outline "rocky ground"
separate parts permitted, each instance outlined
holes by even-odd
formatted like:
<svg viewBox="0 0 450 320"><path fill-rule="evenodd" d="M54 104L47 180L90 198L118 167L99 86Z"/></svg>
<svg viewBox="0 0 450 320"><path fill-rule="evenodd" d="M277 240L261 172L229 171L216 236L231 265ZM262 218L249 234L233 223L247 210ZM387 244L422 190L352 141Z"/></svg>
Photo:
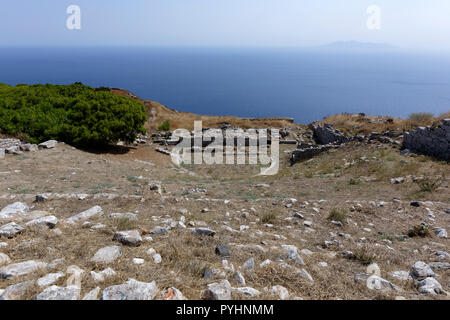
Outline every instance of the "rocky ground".
<svg viewBox="0 0 450 320"><path fill-rule="evenodd" d="M291 154L297 145L281 145L281 168L276 176L256 176L261 167L254 165L186 165L177 168L166 155L155 150L160 147L148 139L138 146L113 148L106 150L79 150L63 143L41 147L15 148L0 160L0 299L317 299L450 299L450 258L447 231L450 225L449 163L427 157L401 153L394 138L387 143L361 138L324 151L313 158L291 163Z"/></svg>

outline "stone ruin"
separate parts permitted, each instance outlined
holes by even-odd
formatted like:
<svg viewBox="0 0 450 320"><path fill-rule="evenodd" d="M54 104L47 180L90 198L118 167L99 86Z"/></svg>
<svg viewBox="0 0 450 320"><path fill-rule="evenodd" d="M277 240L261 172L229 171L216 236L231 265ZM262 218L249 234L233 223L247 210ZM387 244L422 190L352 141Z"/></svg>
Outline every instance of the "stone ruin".
<svg viewBox="0 0 450 320"><path fill-rule="evenodd" d="M320 124L318 125L314 125L313 123L312 127L313 133L313 137L314 139L318 144L325 145L332 143L335 144L341 144L346 142L350 140L345 136L338 130L335 130L331 124L324 124L323 128Z"/></svg>
<svg viewBox="0 0 450 320"><path fill-rule="evenodd" d="M410 132L406 132L404 135L403 144L402 148L414 152L432 156L450 161L450 119L444 119L441 125L436 127L420 127Z"/></svg>
<svg viewBox="0 0 450 320"><path fill-rule="evenodd" d="M338 147L342 144L351 140L345 136L338 130L334 130L333 125L329 124L325 124L324 126L312 124L310 128L312 129L313 133L313 140L318 144L311 144L303 142L299 143L296 149L292 153L290 159L291 164L304 160L311 158L325 151Z"/></svg>

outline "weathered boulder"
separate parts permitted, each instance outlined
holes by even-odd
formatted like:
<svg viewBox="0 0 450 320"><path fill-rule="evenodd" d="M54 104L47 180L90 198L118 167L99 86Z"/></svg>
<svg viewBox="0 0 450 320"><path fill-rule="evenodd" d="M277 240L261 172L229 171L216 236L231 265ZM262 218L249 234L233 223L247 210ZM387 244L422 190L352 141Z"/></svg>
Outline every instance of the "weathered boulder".
<svg viewBox="0 0 450 320"><path fill-rule="evenodd" d="M155 298L159 291L154 280L150 283L140 282L134 279L129 278L126 283L121 285L117 285L105 288L102 293L102 300L152 300Z"/></svg>
<svg viewBox="0 0 450 320"><path fill-rule="evenodd" d="M89 219L93 217L102 215L103 211L101 207L99 206L95 206L91 208L78 214L71 217L66 220L67 223L72 224L83 221Z"/></svg>
<svg viewBox="0 0 450 320"><path fill-rule="evenodd" d="M9 256L3 253L0 253L0 267L11 263L11 260Z"/></svg>
<svg viewBox="0 0 450 320"><path fill-rule="evenodd" d="M122 255L122 251L120 247L118 246L110 246L99 249L98 251L97 251L91 260L92 262L97 263L106 264L110 263L114 261Z"/></svg>
<svg viewBox="0 0 450 320"><path fill-rule="evenodd" d="M435 274L429 265L421 261L417 261L413 266L411 270L411 276L416 279L423 279L429 277L435 277Z"/></svg>
<svg viewBox="0 0 450 320"><path fill-rule="evenodd" d="M8 221L27 214L29 210L29 208L27 204L22 202L16 202L14 203L9 205L3 208L0 212L0 221Z"/></svg>
<svg viewBox="0 0 450 320"><path fill-rule="evenodd" d="M80 295L80 288L76 286L61 287L54 285L47 288L42 292L35 297L35 300L78 300Z"/></svg>
<svg viewBox="0 0 450 320"><path fill-rule="evenodd" d="M45 217L34 219L26 223L25 222L25 226L36 226L40 227L45 226L51 229L52 229L57 225L58 221L58 219L54 216L47 216Z"/></svg>
<svg viewBox="0 0 450 320"><path fill-rule="evenodd" d="M112 241L117 241L125 245L132 246L138 246L142 243L142 239L138 230L132 230L128 231L124 231L116 232L113 237Z"/></svg>
<svg viewBox="0 0 450 320"><path fill-rule="evenodd" d="M138 215L137 214L126 212L128 213L112 213L107 217L114 219L127 219L131 221L134 221L138 219Z"/></svg>
<svg viewBox="0 0 450 320"><path fill-rule="evenodd" d="M230 255L229 246L226 244L220 244L216 246L215 251L216 254L223 257L229 257Z"/></svg>
<svg viewBox="0 0 450 320"><path fill-rule="evenodd" d="M23 232L24 228L14 222L10 222L12 223L9 223L0 227L0 237L6 237L10 238L14 236Z"/></svg>
<svg viewBox="0 0 450 320"><path fill-rule="evenodd" d="M90 273L92 280L96 283L103 283L104 281L109 279L115 276L116 274L116 272L111 268L107 268L100 272L91 271Z"/></svg>
<svg viewBox="0 0 450 320"><path fill-rule="evenodd" d="M210 236L214 236L216 232L213 230L206 228L197 228L192 231L192 234L197 235L203 235Z"/></svg>
<svg viewBox="0 0 450 320"><path fill-rule="evenodd" d="M37 271L47 268L47 264L42 262L31 260L26 261L7 265L0 269L0 279L9 279L18 277L30 274Z"/></svg>
<svg viewBox="0 0 450 320"><path fill-rule="evenodd" d="M355 282L362 283L366 284L367 287L372 290L389 291L393 290L396 291L401 291L401 288L400 288L392 283L376 275L372 274L371 274L359 273L361 274L356 274L354 278Z"/></svg>
<svg viewBox="0 0 450 320"><path fill-rule="evenodd" d="M286 259L289 261L292 261L299 265L305 265L304 261L303 260L299 254L298 251L297 247L296 247L292 245L284 245L280 246L285 250L286 253L284 257Z"/></svg>
<svg viewBox="0 0 450 320"><path fill-rule="evenodd" d="M5 290L0 296L0 300L22 300L24 299L26 294L30 288L35 284L34 280L29 280L31 281L28 281L9 286Z"/></svg>
<svg viewBox="0 0 450 320"><path fill-rule="evenodd" d="M98 300L99 292L100 294L101 289L100 287L96 287L85 295L82 299L83 300Z"/></svg>
<svg viewBox="0 0 450 320"><path fill-rule="evenodd" d="M438 294L443 293L443 290L441 285L436 279L432 277L428 277L418 283L419 288L419 292L423 294Z"/></svg>
<svg viewBox="0 0 450 320"><path fill-rule="evenodd" d="M219 283L215 283L209 284L207 285L207 289L203 292L202 297L202 299L207 300L231 300L231 293L232 289L231 285L228 280L223 280Z"/></svg>
<svg viewBox="0 0 450 320"><path fill-rule="evenodd" d="M56 147L56 146L58 142L55 140L49 140L44 142L43 142L38 145L39 148L50 149Z"/></svg>
<svg viewBox="0 0 450 320"><path fill-rule="evenodd" d="M36 281L36 284L40 287L47 287L53 284L61 278L65 276L65 274L61 272L57 272L59 273L51 273L44 276L40 278Z"/></svg>
<svg viewBox="0 0 450 320"><path fill-rule="evenodd" d="M448 238L448 234L446 230L447 229L441 228L436 228L434 229L435 235L439 238Z"/></svg>
<svg viewBox="0 0 450 320"><path fill-rule="evenodd" d="M276 285L272 287L270 291L271 294L279 297L279 299L284 300L288 299L289 298L289 294L288 290L284 287L280 285Z"/></svg>

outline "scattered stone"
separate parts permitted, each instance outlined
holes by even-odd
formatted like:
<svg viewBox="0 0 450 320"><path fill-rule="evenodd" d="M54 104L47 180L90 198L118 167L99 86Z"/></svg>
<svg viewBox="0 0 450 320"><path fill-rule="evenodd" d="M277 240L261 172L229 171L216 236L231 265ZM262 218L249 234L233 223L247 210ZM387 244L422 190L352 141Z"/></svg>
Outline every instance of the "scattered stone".
<svg viewBox="0 0 450 320"><path fill-rule="evenodd" d="M420 202L416 201L412 201L410 204L411 206L416 207L420 207Z"/></svg>
<svg viewBox="0 0 450 320"><path fill-rule="evenodd" d="M390 183L393 184L400 184L406 181L405 180L403 177L397 177L399 178L394 178L390 179Z"/></svg>
<svg viewBox="0 0 450 320"><path fill-rule="evenodd" d="M77 266L76 265L72 265L68 267L66 273L70 275L66 282L66 286L75 286L79 288L81 291L81 277L82 275L85 271Z"/></svg>
<svg viewBox="0 0 450 320"><path fill-rule="evenodd" d="M249 287L241 287L239 288L232 288L232 291L238 293L238 294L242 294L249 297L255 297L259 295L260 293L261 292L253 288Z"/></svg>
<svg viewBox="0 0 450 320"><path fill-rule="evenodd" d="M170 287L161 293L162 300L186 300L185 296L183 295L181 291L174 287Z"/></svg>
<svg viewBox="0 0 450 320"><path fill-rule="evenodd" d="M103 209L99 206L95 206L85 211L71 217L66 220L67 223L72 224L79 222L84 221L90 218L102 215L103 213Z"/></svg>
<svg viewBox="0 0 450 320"><path fill-rule="evenodd" d="M450 270L450 263L440 262L430 262L429 265L434 271L438 270L447 271L445 270Z"/></svg>
<svg viewBox="0 0 450 320"><path fill-rule="evenodd" d="M418 283L419 288L419 292L423 294L431 294L433 295L443 293L443 290L441 285L435 278L431 277L428 277Z"/></svg>
<svg viewBox="0 0 450 320"><path fill-rule="evenodd" d="M255 263L253 257L249 258L243 265L242 268L245 270L252 271L254 269L255 265Z"/></svg>
<svg viewBox="0 0 450 320"><path fill-rule="evenodd" d="M112 241L117 241L125 245L137 247L138 246L142 243L142 239L138 230L133 230L129 231L124 231L116 232L113 237Z"/></svg>
<svg viewBox="0 0 450 320"><path fill-rule="evenodd" d="M0 267L3 267L1 266L7 265L11 263L11 260L9 256L3 253L0 253Z"/></svg>
<svg viewBox="0 0 450 320"><path fill-rule="evenodd" d="M43 277L39 278L36 282L39 287L47 287L53 284L61 278L65 276L65 274L61 272L57 272L59 273L52 273L48 274Z"/></svg>
<svg viewBox="0 0 450 320"><path fill-rule="evenodd" d="M271 288L270 293L279 297L279 299L283 300L287 300L289 298L289 294L288 290L284 287L280 285L276 285Z"/></svg>
<svg viewBox="0 0 450 320"><path fill-rule="evenodd" d="M331 223L337 226L342 227L343 226L342 222L333 220L332 219Z"/></svg>
<svg viewBox="0 0 450 320"><path fill-rule="evenodd" d="M8 265L0 269L0 279L10 279L18 277L27 275L47 268L47 264L45 263L32 260L21 262Z"/></svg>
<svg viewBox="0 0 450 320"><path fill-rule="evenodd" d="M287 259L290 261L294 261L296 264L301 265L305 265L304 261L298 253L297 251L297 247L296 247L292 245L282 245L282 248L286 251L287 251L286 259Z"/></svg>
<svg viewBox="0 0 450 320"><path fill-rule="evenodd" d="M202 299L207 300L231 300L231 294L232 288L228 280L223 280L219 283L215 283L209 284L207 285L207 289L203 292L202 297Z"/></svg>
<svg viewBox="0 0 450 320"><path fill-rule="evenodd" d="M213 236L217 233L215 231L207 228L197 228L192 231L192 234L197 235L204 235L209 236Z"/></svg>
<svg viewBox="0 0 450 320"><path fill-rule="evenodd" d="M392 277L402 281L407 281L413 279L408 271L403 271L399 270L401 271L394 271L387 273Z"/></svg>
<svg viewBox="0 0 450 320"><path fill-rule="evenodd" d="M446 229L442 228L436 228L434 229L435 235L439 238L448 238L448 235Z"/></svg>
<svg viewBox="0 0 450 320"><path fill-rule="evenodd" d="M40 195L36 195L34 203L35 202L40 203L40 202L44 202L48 200L48 197L47 196L43 194L38 194Z"/></svg>
<svg viewBox="0 0 450 320"><path fill-rule="evenodd" d="M308 227L312 227L312 221L305 221L304 220L303 225Z"/></svg>
<svg viewBox="0 0 450 320"><path fill-rule="evenodd" d="M272 262L270 259L268 259L264 260L264 261L260 263L259 267L262 268L268 265Z"/></svg>
<svg viewBox="0 0 450 320"><path fill-rule="evenodd" d="M58 223L58 219L54 216L47 216L45 217L44 217L32 220L26 223L25 226L45 226L49 228L49 229L53 229L57 224Z"/></svg>
<svg viewBox="0 0 450 320"><path fill-rule="evenodd" d="M112 213L107 217L114 219L127 219L131 221L135 221L138 219L138 215L133 213Z"/></svg>
<svg viewBox="0 0 450 320"><path fill-rule="evenodd" d="M245 279L241 273L240 272L236 272L234 276L234 279L241 285L245 285L246 283Z"/></svg>
<svg viewBox="0 0 450 320"><path fill-rule="evenodd" d="M80 295L80 288L76 286L61 287L54 285L49 287L35 297L36 300L78 300Z"/></svg>
<svg viewBox="0 0 450 320"><path fill-rule="evenodd" d="M112 262L119 258L122 254L121 248L118 246L110 246L99 249L91 260L92 262L97 263L103 263L107 264Z"/></svg>
<svg viewBox="0 0 450 320"><path fill-rule="evenodd" d="M226 244L218 244L220 245L216 246L215 251L216 254L223 257L229 257L230 255L229 246Z"/></svg>
<svg viewBox="0 0 450 320"><path fill-rule="evenodd" d="M354 278L355 282L360 283L364 283L368 288L372 290L389 291L393 290L396 291L401 291L401 288L400 288L392 283L376 275L372 274L371 274L359 273L361 274L356 274Z"/></svg>
<svg viewBox="0 0 450 320"><path fill-rule="evenodd" d="M421 261L417 261L413 266L411 270L411 276L416 279L423 279L429 277L435 277L435 274L429 265Z"/></svg>
<svg viewBox="0 0 450 320"><path fill-rule="evenodd" d="M102 300L153 300L158 293L158 289L154 280L150 283L140 282L134 279L130 278L125 284L112 286L105 288L102 293Z"/></svg>
<svg viewBox="0 0 450 320"><path fill-rule="evenodd" d="M55 148L58 142L55 140L49 140L44 142L43 142L38 145L39 148L50 149L54 148L54 146Z"/></svg>
<svg viewBox="0 0 450 320"><path fill-rule="evenodd" d="M450 258L450 254L448 252L444 251L436 251L435 254L439 259L446 259Z"/></svg>
<svg viewBox="0 0 450 320"><path fill-rule="evenodd" d="M303 249L299 252L305 255L311 255L314 253L308 249Z"/></svg>
<svg viewBox="0 0 450 320"><path fill-rule="evenodd" d="M203 279L210 279L214 277L212 276L214 276L212 271L210 269L206 268L205 269L202 276Z"/></svg>
<svg viewBox="0 0 450 320"><path fill-rule="evenodd" d="M28 281L9 286L4 291L0 296L0 300L23 300L23 299L25 295L28 291L34 284L34 280L30 280L32 281Z"/></svg>
<svg viewBox="0 0 450 320"><path fill-rule="evenodd" d="M156 253L156 254L153 255L153 257L154 263L158 264L161 263L162 259L161 255Z"/></svg>
<svg viewBox="0 0 450 320"><path fill-rule="evenodd" d="M145 260L141 258L133 258L133 263L137 265L141 265L145 263Z"/></svg>
<svg viewBox="0 0 450 320"><path fill-rule="evenodd" d="M314 282L314 281L310 274L304 269L300 269L299 271L298 269L297 276L298 274L301 278L305 279L310 282Z"/></svg>
<svg viewBox="0 0 450 320"><path fill-rule="evenodd" d="M168 233L168 232L167 228L162 227L158 226L148 232L151 234L157 234L164 235Z"/></svg>
<svg viewBox="0 0 450 320"><path fill-rule="evenodd" d="M116 274L116 272L111 268L107 268L100 272L91 271L90 274L90 275L92 279L95 283L102 283L109 279L113 278Z"/></svg>
<svg viewBox="0 0 450 320"><path fill-rule="evenodd" d="M10 220L27 214L29 210L29 208L27 204L22 202L16 202L14 203L9 205L3 208L0 212L0 221Z"/></svg>
<svg viewBox="0 0 450 320"><path fill-rule="evenodd" d="M99 292L100 294L101 289L100 287L96 287L88 293L81 299L84 300L98 300Z"/></svg>

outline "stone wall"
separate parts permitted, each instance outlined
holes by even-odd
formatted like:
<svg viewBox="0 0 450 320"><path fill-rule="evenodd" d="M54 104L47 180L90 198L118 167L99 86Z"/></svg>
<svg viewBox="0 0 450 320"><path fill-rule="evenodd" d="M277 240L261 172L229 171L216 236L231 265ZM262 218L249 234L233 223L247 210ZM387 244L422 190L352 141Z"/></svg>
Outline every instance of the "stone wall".
<svg viewBox="0 0 450 320"><path fill-rule="evenodd" d="M429 127L421 127L408 133L408 132L404 134L403 145L403 149L407 149L411 151L428 155L447 160L450 160L450 119L443 119L442 125L433 128Z"/></svg>
<svg viewBox="0 0 450 320"><path fill-rule="evenodd" d="M324 124L324 126L318 125L313 125L312 127L314 140L319 144L325 145L330 143L339 144L347 142L349 139L342 134L339 130L334 130L333 126L330 124Z"/></svg>

